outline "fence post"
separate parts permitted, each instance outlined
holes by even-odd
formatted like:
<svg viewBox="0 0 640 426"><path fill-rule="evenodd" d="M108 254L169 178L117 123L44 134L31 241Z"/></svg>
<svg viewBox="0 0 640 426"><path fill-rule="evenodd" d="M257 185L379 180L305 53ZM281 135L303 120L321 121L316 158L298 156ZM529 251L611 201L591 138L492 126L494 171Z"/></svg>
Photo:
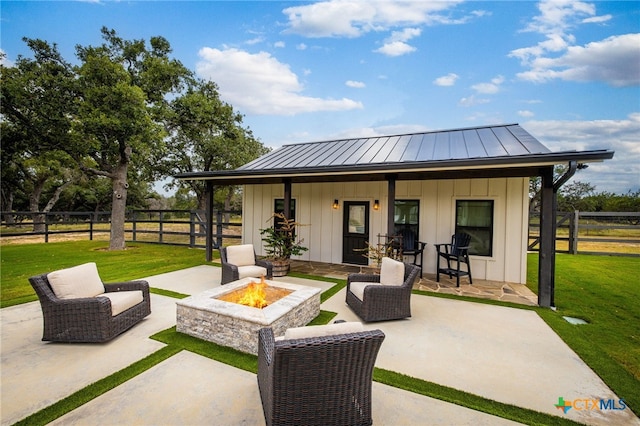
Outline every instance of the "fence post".
<svg viewBox="0 0 640 426"><path fill-rule="evenodd" d="M194 248L196 240L195 235L195 222L197 217L194 211L192 211L194 210L190 211L190 229L189 233L190 241L190 247Z"/></svg>
<svg viewBox="0 0 640 426"><path fill-rule="evenodd" d="M569 240L569 253L574 255L578 253L579 226L579 211L575 209L571 219L570 225Z"/></svg>
<svg viewBox="0 0 640 426"><path fill-rule="evenodd" d="M94 240L93 239L93 236L94 220L93 214L89 214L90 224L90 232L89 230L90 236L90 241Z"/></svg>
<svg viewBox="0 0 640 426"><path fill-rule="evenodd" d="M162 243L163 241L163 217L164 219L163 213L164 212L160 211L159 216L159 243Z"/></svg>
<svg viewBox="0 0 640 426"><path fill-rule="evenodd" d="M48 213L46 213L44 214L45 234L45 243L48 243L49 241L49 228Z"/></svg>
<svg viewBox="0 0 640 426"><path fill-rule="evenodd" d="M137 225L136 221L137 217L137 213L134 209L133 213L132 224L132 239L134 242L137 241Z"/></svg>

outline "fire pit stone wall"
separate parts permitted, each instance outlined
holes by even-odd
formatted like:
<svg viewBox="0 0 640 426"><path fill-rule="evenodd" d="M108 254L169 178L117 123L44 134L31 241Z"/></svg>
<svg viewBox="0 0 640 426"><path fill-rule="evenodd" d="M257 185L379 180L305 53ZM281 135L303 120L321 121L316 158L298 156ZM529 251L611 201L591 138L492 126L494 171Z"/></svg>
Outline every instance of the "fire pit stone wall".
<svg viewBox="0 0 640 426"><path fill-rule="evenodd" d="M278 281L267 281L268 285L289 289L292 293L262 309L250 307L217 299L222 295L248 285L254 279L247 278L177 301L177 331L225 346L231 347L247 353L258 354L258 330L264 327L272 327L275 336L282 336L287 328L304 326L319 314L321 289Z"/></svg>

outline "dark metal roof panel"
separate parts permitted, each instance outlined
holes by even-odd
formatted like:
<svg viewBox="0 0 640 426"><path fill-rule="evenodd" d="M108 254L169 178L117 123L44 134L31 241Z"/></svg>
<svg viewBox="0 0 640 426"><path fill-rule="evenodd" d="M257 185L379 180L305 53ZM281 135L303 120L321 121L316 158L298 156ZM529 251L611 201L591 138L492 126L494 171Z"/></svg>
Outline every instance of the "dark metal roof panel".
<svg viewBox="0 0 640 426"><path fill-rule="evenodd" d="M388 136L346 139L286 145L267 154L237 169L249 171L292 169L306 170L310 168L343 166L364 167L371 165L387 164L391 166L412 162L423 163L448 160L486 159L549 153L547 148L517 124L502 125Z"/></svg>

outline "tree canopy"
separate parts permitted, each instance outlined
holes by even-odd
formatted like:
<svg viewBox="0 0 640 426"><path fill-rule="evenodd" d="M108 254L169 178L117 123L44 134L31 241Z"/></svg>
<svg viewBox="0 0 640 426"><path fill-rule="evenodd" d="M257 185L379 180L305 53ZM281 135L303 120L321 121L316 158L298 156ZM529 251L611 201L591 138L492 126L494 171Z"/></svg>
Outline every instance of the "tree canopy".
<svg viewBox="0 0 640 426"><path fill-rule="evenodd" d="M196 79L193 73L172 57L170 43L162 37L153 37L148 40L124 40L113 30L102 28L103 44L96 46L76 46L77 66L64 60L55 45L42 40L24 38L34 58L18 57L15 66L1 65L2 161L2 210L13 210L15 199L30 200L29 209L35 213L52 208L60 198L66 201L63 191L73 187L75 196L91 198L88 191L79 190L85 185L95 188L96 205L108 205L112 209L110 249L124 249L124 224L130 183L149 187L151 182L185 170L195 171L234 168L262 154L265 149L249 130L242 127L242 117L228 104L221 101L215 83ZM105 179L110 182L110 201L105 203L106 192L102 183ZM191 187L200 198L202 188Z"/></svg>

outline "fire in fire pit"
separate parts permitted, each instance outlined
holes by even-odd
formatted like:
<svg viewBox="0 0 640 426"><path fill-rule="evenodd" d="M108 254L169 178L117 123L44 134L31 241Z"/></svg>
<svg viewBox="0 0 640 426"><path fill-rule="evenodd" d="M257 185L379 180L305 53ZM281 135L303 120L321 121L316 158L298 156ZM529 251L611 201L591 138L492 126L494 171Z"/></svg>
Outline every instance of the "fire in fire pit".
<svg viewBox="0 0 640 426"><path fill-rule="evenodd" d="M240 288L231 292L218 297L219 300L262 309L267 306L292 293L292 291L284 288L269 286L265 281L264 276L263 276L260 283L254 282L250 282L246 287Z"/></svg>

